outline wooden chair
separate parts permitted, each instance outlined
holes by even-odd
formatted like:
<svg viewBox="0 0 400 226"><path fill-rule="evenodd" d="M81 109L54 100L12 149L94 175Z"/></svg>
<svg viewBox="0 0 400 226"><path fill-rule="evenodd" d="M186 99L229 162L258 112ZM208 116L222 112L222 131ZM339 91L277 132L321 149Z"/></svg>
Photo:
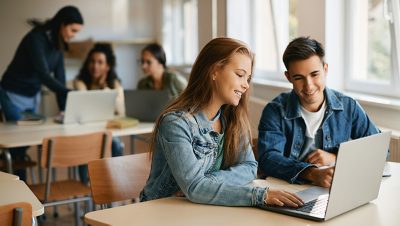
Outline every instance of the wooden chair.
<svg viewBox="0 0 400 226"><path fill-rule="evenodd" d="M141 154L136 154L97 160L89 162L88 167L92 196L95 204L101 205L102 209L113 202L131 199L139 197L140 192L143 188L146 182L150 172L151 164L148 153L143 153Z"/></svg>
<svg viewBox="0 0 400 226"><path fill-rule="evenodd" d="M255 158L258 162L258 152L257 148L258 144L258 138L253 138L252 141L252 145L251 143L252 147L253 153L255 157Z"/></svg>
<svg viewBox="0 0 400 226"><path fill-rule="evenodd" d="M31 226L32 224L32 207L30 203L24 202L19 202L0 206L0 222L2 226Z"/></svg>
<svg viewBox="0 0 400 226"><path fill-rule="evenodd" d="M252 141L252 148L256 161L259 161L258 150L258 138L253 138ZM257 178L265 178L265 177L261 169L258 166L257 173Z"/></svg>
<svg viewBox="0 0 400 226"><path fill-rule="evenodd" d="M11 158L11 156L5 156L7 155L3 152L0 156L0 170L5 171L9 173L13 173L12 170L24 169L28 169L30 171L32 183L36 183L36 179L34 171L34 167L38 164L34 161L33 162L29 156L30 155L25 155L23 160L19 161L18 161L13 160L11 168L6 164L6 160L7 158ZM2 123L7 123L4 113L0 107L0 122Z"/></svg>
<svg viewBox="0 0 400 226"><path fill-rule="evenodd" d="M40 201L43 203L44 207L54 206L63 204L74 203L75 205L76 226L80 224L80 216L78 202L87 201L89 206L90 205L89 201L91 200L90 193L90 188L75 178L61 181L53 181L52 172L54 168L73 167L85 164L92 160L93 160L111 156L111 141L112 137L110 132L98 132L96 133L72 136L62 136L46 138L43 140L42 147L42 156L41 163L42 167L47 169L46 182L45 184L32 185L30 188Z"/></svg>

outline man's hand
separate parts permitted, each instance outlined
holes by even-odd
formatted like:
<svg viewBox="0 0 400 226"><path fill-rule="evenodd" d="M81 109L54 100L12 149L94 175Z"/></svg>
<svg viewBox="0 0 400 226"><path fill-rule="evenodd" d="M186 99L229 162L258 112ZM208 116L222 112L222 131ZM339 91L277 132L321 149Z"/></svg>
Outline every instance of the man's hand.
<svg viewBox="0 0 400 226"><path fill-rule="evenodd" d="M318 166L318 167L323 166L331 166L335 164L336 160L336 155L332 153L330 153L320 149L317 149L317 150L311 153L306 157L305 162Z"/></svg>
<svg viewBox="0 0 400 226"><path fill-rule="evenodd" d="M311 167L304 170L300 175L300 177L308 180L314 183L315 185L328 188L332 185L331 184L333 177L334 170L334 166L329 166L331 167L320 167L322 168Z"/></svg>
<svg viewBox="0 0 400 226"><path fill-rule="evenodd" d="M296 207L296 208L303 205L304 203L297 195L292 193L280 190L270 189L267 190L267 191L265 203L269 205L287 206L292 207Z"/></svg>

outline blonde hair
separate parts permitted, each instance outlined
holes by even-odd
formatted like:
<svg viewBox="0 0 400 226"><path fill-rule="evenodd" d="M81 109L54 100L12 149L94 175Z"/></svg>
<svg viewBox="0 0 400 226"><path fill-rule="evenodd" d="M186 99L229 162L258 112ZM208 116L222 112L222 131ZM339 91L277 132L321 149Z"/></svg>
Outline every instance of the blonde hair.
<svg viewBox="0 0 400 226"><path fill-rule="evenodd" d="M150 150L151 154L154 151L159 125L164 114L175 111L187 111L191 114L197 113L205 107L211 100L214 88L212 79L212 75L216 69L221 69L230 62L231 57L235 54L239 53L247 56L251 59L252 69L254 62L254 55L246 44L238 40L230 38L215 38L205 45L199 54L193 66L187 86L180 96L167 107L156 121L155 127L153 132ZM223 162L223 168L227 168L237 163L239 153L246 150L251 140L250 124L248 117L248 108L249 90L242 95L242 97L237 106L223 105L223 112L226 122Z"/></svg>

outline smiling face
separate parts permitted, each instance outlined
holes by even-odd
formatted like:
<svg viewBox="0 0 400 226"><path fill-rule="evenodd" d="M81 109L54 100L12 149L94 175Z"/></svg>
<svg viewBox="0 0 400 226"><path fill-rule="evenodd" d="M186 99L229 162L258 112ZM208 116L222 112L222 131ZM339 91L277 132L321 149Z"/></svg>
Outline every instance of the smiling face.
<svg viewBox="0 0 400 226"><path fill-rule="evenodd" d="M108 65L106 56L104 53L100 52L93 52L91 56L88 67L89 67L89 72L93 80L97 80L101 78L106 77L109 70L110 70L110 66Z"/></svg>
<svg viewBox="0 0 400 226"><path fill-rule="evenodd" d="M252 71L252 62L249 56L239 53L235 53L230 59L228 64L221 68L216 69L212 76L214 84L213 101L216 101L220 106L225 104L237 106L243 94L248 90L249 86L249 82L251 77Z"/></svg>
<svg viewBox="0 0 400 226"><path fill-rule="evenodd" d="M74 38L77 33L81 30L82 26L81 24L75 23L71 23L73 24L68 24L66 25L62 24L60 28L60 34L65 42L69 42L72 38Z"/></svg>
<svg viewBox="0 0 400 226"><path fill-rule="evenodd" d="M307 59L303 60L294 61L289 64L288 71L285 72L285 75L288 81L292 83L294 92L298 95L302 106L307 110L311 112L315 112L319 110L324 100L324 92L326 80L328 69L328 65L323 63L320 58L316 54Z"/></svg>

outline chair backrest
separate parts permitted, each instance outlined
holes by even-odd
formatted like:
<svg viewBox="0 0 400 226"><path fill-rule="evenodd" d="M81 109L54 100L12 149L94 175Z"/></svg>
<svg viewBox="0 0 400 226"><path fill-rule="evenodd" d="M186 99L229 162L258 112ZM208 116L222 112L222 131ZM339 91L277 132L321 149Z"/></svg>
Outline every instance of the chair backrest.
<svg viewBox="0 0 400 226"><path fill-rule="evenodd" d="M251 143L252 147L253 153L255 157L255 158L258 162L258 152L257 148L258 144L258 138L253 138L252 141L252 145Z"/></svg>
<svg viewBox="0 0 400 226"><path fill-rule="evenodd" d="M32 207L30 203L24 202L19 202L0 206L0 221L2 226L31 226L32 224Z"/></svg>
<svg viewBox="0 0 400 226"><path fill-rule="evenodd" d="M107 204L118 201L130 199L138 197L146 182L150 172L151 164L148 153L143 153L141 154L128 155L124 156L102 159L89 162L88 167L91 188L93 200L97 204Z"/></svg>
<svg viewBox="0 0 400 226"><path fill-rule="evenodd" d="M42 144L42 158L41 163L43 168L62 167L70 167L85 164L92 160L93 160L111 156L111 141L112 137L111 132L105 131L103 132L98 132L94 133L70 136L60 136L45 138Z"/></svg>
<svg viewBox="0 0 400 226"><path fill-rule="evenodd" d="M2 109L1 108L1 104L0 106L0 122L5 123L6 121L5 115Z"/></svg>
<svg viewBox="0 0 400 226"><path fill-rule="evenodd" d="M252 147L253 153L255 157L256 161L259 161L258 148L258 138L253 138L252 141L252 145L251 143ZM259 166L261 165L259 163L257 171L257 178L265 178L265 177L262 171Z"/></svg>

